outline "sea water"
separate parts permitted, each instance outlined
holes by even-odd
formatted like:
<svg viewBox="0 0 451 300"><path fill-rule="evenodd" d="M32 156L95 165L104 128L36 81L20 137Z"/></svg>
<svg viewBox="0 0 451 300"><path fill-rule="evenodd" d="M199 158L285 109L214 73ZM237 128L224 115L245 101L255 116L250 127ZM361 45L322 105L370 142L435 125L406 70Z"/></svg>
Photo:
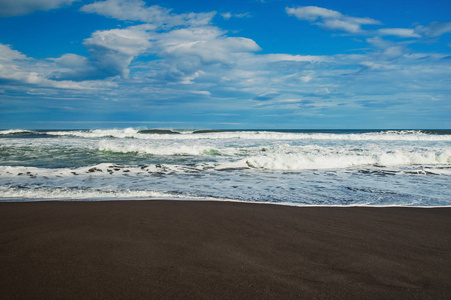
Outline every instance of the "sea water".
<svg viewBox="0 0 451 300"><path fill-rule="evenodd" d="M276 203L292 205L328 205L409 206L451 206L451 131L389 130L283 130L279 131L257 130L233 131L209 130L142 130L128 129L52 131L8 130L0 131L0 201L148 199L205 199Z"/></svg>

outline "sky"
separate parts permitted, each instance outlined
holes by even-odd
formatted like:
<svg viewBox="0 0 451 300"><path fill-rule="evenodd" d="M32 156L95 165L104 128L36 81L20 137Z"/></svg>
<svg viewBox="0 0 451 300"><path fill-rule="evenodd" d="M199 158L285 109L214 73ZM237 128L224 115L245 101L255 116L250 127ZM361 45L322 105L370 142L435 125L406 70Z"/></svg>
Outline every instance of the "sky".
<svg viewBox="0 0 451 300"><path fill-rule="evenodd" d="M82 1L72 0L0 0L0 128L45 129L135 128L214 129L451 129L451 0L342 0L240 0L218 1L196 0L169 0L163 1L123 0Z"/></svg>

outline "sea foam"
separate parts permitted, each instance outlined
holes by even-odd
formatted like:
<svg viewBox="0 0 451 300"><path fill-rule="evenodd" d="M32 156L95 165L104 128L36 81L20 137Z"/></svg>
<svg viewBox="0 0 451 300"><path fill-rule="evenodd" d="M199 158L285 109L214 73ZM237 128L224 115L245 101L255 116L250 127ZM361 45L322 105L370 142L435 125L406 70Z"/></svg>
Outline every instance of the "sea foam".
<svg viewBox="0 0 451 300"><path fill-rule="evenodd" d="M252 131L225 131L221 132L215 131L209 132L195 133L195 131L183 131L182 134L159 134L155 132L149 133L132 128L124 129L112 129L106 130L102 129L82 131L49 131L45 134L59 136L71 136L83 138L134 138L139 139L162 140L168 139L175 140L223 139L237 139L260 140L324 140L363 141L451 141L451 135L428 134L421 131L389 131L371 132L343 134L329 133L310 133L288 132Z"/></svg>
<svg viewBox="0 0 451 300"><path fill-rule="evenodd" d="M334 132L316 131L211 131L143 130L128 128L104 130L41 131L11 130L0 132L0 201L11 199L18 201L25 199L128 199L162 197L225 199L256 202L289 203L296 205L388 205L451 206L451 134L447 131L436 132L412 131L340 131Z"/></svg>

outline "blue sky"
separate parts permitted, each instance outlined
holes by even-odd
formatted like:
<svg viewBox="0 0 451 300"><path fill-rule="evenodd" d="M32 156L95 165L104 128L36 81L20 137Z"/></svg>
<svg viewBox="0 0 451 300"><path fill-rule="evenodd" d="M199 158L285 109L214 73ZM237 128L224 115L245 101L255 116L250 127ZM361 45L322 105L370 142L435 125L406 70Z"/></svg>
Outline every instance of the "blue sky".
<svg viewBox="0 0 451 300"><path fill-rule="evenodd" d="M0 128L52 129L57 128L110 128L133 127L145 128L326 129L451 128L451 0L412 0L408 1L362 0L327 1L251 0L212 1L202 0L185 1L177 0L158 1L124 0L80 1L74 0L0 0Z"/></svg>

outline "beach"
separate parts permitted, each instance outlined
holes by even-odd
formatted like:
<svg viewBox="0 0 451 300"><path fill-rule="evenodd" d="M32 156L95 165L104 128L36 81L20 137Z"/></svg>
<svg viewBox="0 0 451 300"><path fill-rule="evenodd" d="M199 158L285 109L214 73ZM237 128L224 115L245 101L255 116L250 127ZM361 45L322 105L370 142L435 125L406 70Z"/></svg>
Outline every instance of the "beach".
<svg viewBox="0 0 451 300"><path fill-rule="evenodd" d="M451 208L363 207L296 207L276 205L212 201L116 201L0 202L0 288L3 299L245 299L449 299L451 292Z"/></svg>

